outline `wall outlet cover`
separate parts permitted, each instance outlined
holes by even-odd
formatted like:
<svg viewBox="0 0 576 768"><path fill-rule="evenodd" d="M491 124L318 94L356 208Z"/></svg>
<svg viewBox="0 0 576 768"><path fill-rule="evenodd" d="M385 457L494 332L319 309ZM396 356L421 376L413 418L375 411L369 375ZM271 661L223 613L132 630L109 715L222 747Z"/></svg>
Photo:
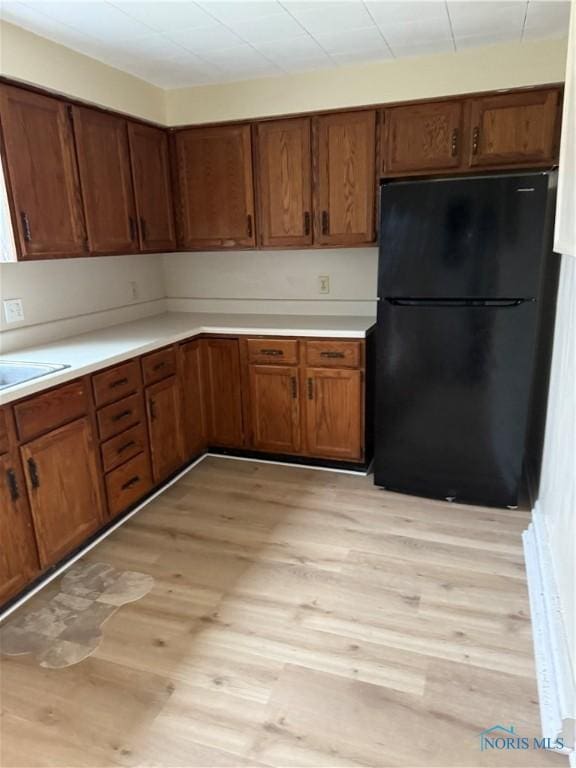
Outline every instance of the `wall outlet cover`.
<svg viewBox="0 0 576 768"><path fill-rule="evenodd" d="M7 300L3 300L4 317L7 324L20 322L24 320L24 314L23 303L21 299L9 299Z"/></svg>

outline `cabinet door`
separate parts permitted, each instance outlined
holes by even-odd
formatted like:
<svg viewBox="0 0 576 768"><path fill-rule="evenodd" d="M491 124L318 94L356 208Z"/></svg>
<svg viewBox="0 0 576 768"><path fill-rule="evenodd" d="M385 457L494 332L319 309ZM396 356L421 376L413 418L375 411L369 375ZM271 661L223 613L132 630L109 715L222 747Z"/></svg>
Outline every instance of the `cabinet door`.
<svg viewBox="0 0 576 768"><path fill-rule="evenodd" d="M216 446L233 447L241 447L243 442L242 406L239 346L237 339L207 339L203 341L204 347L204 384L206 400L208 444Z"/></svg>
<svg viewBox="0 0 576 768"><path fill-rule="evenodd" d="M145 392L147 410L153 477L156 484L160 482L181 467L184 462L184 452L181 425L181 415L180 390L177 378L173 376L163 380L147 388Z"/></svg>
<svg viewBox="0 0 576 768"><path fill-rule="evenodd" d="M237 125L206 128L192 128L175 132L175 157L178 197L176 211L181 246L198 249L207 248L250 247L255 245L253 189L250 125Z"/></svg>
<svg viewBox="0 0 576 768"><path fill-rule="evenodd" d="M262 123L257 126L257 140L260 241L263 246L304 246L312 244L311 197L311 123L309 118L282 120Z"/></svg>
<svg viewBox="0 0 576 768"><path fill-rule="evenodd" d="M40 558L42 568L54 564L79 545L100 527L104 520L101 488L91 428L87 418L82 418L41 437L21 447L21 453L25 469L28 492Z"/></svg>
<svg viewBox="0 0 576 768"><path fill-rule="evenodd" d="M321 369L309 368L306 371L306 419L308 452L312 455L343 460L357 460L362 458L363 390L361 371L355 370Z"/></svg>
<svg viewBox="0 0 576 768"><path fill-rule="evenodd" d="M190 459L204 450L206 443L206 424L203 385L202 378L203 369L202 364L202 343L200 339L182 345L180 349L180 375L183 409L182 420L186 458Z"/></svg>
<svg viewBox="0 0 576 768"><path fill-rule="evenodd" d="M141 251L173 250L176 245L167 133L164 130L136 123L128 123L130 149Z"/></svg>
<svg viewBox="0 0 576 768"><path fill-rule="evenodd" d="M447 102L434 102L393 108L385 111L384 122L383 172L388 175L455 168L459 166L461 161L461 129L463 106L458 100Z"/></svg>
<svg viewBox="0 0 576 768"><path fill-rule="evenodd" d="M315 161L317 165L317 177L315 181L315 241L320 244L345 246L373 242L375 238L374 225L374 216L376 196L375 137L376 111L371 110L318 116L315 120Z"/></svg>
<svg viewBox="0 0 576 768"><path fill-rule="evenodd" d="M25 486L21 470L20 461L17 456L7 454L0 457L0 605L21 591L39 573L39 565Z"/></svg>
<svg viewBox="0 0 576 768"><path fill-rule="evenodd" d="M549 165L554 162L556 149L558 105L559 91L553 90L506 94L502 94L473 100L470 106L470 165L475 166L523 164Z"/></svg>
<svg viewBox="0 0 576 768"><path fill-rule="evenodd" d="M66 104L59 100L3 84L0 88L0 105L4 146L4 161L8 188L11 193L15 236L20 258L44 258L82 255L86 250L86 235L72 128Z"/></svg>
<svg viewBox="0 0 576 768"><path fill-rule="evenodd" d="M82 190L90 250L96 253L125 253L138 251L138 237L130 163L126 120L109 114L87 108L73 107L73 115Z"/></svg>
<svg viewBox="0 0 576 768"><path fill-rule="evenodd" d="M297 453L300 448L300 417L298 375L298 367L252 365L249 372L250 384L250 401L253 447L265 451L280 453Z"/></svg>

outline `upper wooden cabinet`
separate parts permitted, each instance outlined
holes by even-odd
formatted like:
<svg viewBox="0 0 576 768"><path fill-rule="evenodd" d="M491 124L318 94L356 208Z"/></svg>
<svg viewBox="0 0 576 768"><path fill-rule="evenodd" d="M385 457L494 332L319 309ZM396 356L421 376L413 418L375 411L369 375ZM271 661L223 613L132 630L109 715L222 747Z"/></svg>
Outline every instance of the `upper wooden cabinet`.
<svg viewBox="0 0 576 768"><path fill-rule="evenodd" d="M72 127L66 102L3 84L0 88L0 107L4 148L3 157L8 187L11 197L14 232L19 258L49 258L86 255L87 245Z"/></svg>
<svg viewBox="0 0 576 768"><path fill-rule="evenodd" d="M395 107L384 111L382 152L383 174L391 175L415 172L448 170L459 166L461 162L463 104L459 101L448 101L444 102L434 102Z"/></svg>
<svg viewBox="0 0 576 768"><path fill-rule="evenodd" d="M79 167L90 249L93 253L125 253L138 251L138 231L130 164L127 125L124 119L96 110L74 106L73 111L74 129L77 143Z"/></svg>
<svg viewBox="0 0 576 768"><path fill-rule="evenodd" d="M168 147L168 136L164 130L138 123L128 122L128 130L136 204L138 215L138 226L141 251L152 251L173 250L176 245L176 240L173 213L173 205Z"/></svg>
<svg viewBox="0 0 576 768"><path fill-rule="evenodd" d="M194 128L176 131L174 135L174 153L175 179L177 187L177 205L176 209L179 243L181 247L198 249L207 248L253 247L255 243L255 231L251 139L250 125L227 125L225 126Z"/></svg>
<svg viewBox="0 0 576 768"><path fill-rule="evenodd" d="M558 103L560 94L558 89L548 90L519 92L482 97L473 99L470 105L470 166L493 166L515 164L525 164L548 165L553 163L557 152Z"/></svg>
<svg viewBox="0 0 576 768"><path fill-rule="evenodd" d="M314 153L316 174L314 195L315 205L315 241L320 244L345 246L373 242L375 237L374 224L376 179L375 144L376 110L368 110L324 115L315 118L315 140Z"/></svg>
<svg viewBox="0 0 576 768"><path fill-rule="evenodd" d="M259 243L264 246L306 246L312 244L312 194L311 171L312 162L311 147L311 118L298 118L259 123L256 127L257 147L257 187L259 207Z"/></svg>

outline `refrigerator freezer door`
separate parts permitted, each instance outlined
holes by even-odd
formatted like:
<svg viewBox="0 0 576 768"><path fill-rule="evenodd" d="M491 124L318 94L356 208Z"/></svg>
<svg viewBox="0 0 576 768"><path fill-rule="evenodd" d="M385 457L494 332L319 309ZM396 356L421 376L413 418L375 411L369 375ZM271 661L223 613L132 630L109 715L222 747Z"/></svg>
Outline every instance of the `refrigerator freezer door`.
<svg viewBox="0 0 576 768"><path fill-rule="evenodd" d="M428 298L500 298L533 297L538 295L543 249L547 235L546 216L549 186L555 178L543 173L486 177L392 182L381 187L381 217L378 296L383 297Z"/></svg>
<svg viewBox="0 0 576 768"><path fill-rule="evenodd" d="M399 306L380 300L376 345L376 392L375 483L387 488L420 495L501 506L517 504L522 469L537 321L537 305L533 302L507 307L469 307Z"/></svg>

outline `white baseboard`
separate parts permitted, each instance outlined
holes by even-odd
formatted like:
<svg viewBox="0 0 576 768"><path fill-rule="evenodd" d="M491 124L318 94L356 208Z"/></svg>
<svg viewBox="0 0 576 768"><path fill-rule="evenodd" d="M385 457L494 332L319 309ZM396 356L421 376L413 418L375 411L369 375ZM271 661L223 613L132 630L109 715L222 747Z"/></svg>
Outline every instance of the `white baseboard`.
<svg viewBox="0 0 576 768"><path fill-rule="evenodd" d="M570 755L571 765L576 766L576 692L563 611L553 572L547 534L542 517L536 509L533 515L533 521L523 535L524 548L529 594L542 730L544 736L554 740L562 737L566 748L565 752Z"/></svg>

